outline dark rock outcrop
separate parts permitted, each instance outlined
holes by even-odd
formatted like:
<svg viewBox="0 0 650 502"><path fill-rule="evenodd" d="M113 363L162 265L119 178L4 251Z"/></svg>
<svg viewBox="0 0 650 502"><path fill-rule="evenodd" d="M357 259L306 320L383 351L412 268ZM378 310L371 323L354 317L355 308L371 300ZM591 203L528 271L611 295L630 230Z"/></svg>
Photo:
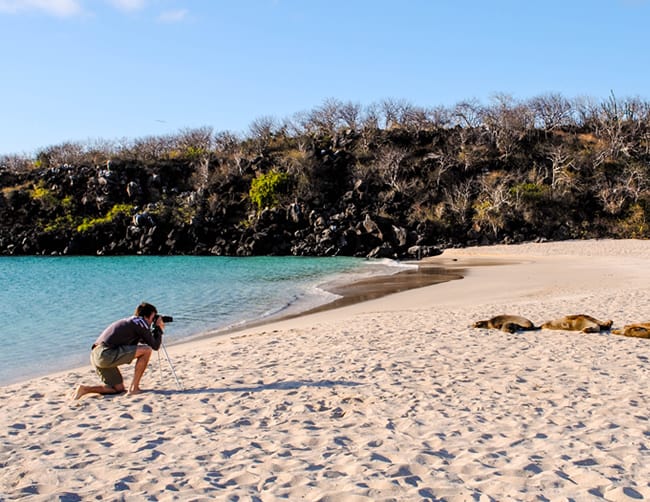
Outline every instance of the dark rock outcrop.
<svg viewBox="0 0 650 502"><path fill-rule="evenodd" d="M399 219L373 213L368 184L358 180L352 183L352 189L342 193L342 181L321 183L330 196L342 194L324 205L295 201L254 212L241 191L249 184L224 184L208 192L196 190L187 182L194 168L185 163L169 161L142 165L118 160L95 168L87 166L50 168L4 178L5 182L21 188L7 189L0 198L0 254L9 255L62 254L91 255L144 254L200 254L248 256L256 255L349 256L388 258L415 258L412 247L425 237L414 228L406 228ZM326 165L312 168L315 176L332 171L338 175L344 170L340 165L347 156L329 152L316 154ZM418 248L417 256L427 256L433 253L431 246Z"/></svg>

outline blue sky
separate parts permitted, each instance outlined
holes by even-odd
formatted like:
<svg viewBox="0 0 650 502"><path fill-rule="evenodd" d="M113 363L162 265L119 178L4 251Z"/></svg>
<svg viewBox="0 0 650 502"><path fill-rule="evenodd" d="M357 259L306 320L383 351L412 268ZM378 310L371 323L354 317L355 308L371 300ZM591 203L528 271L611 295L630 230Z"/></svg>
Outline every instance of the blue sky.
<svg viewBox="0 0 650 502"><path fill-rule="evenodd" d="M568 98L586 96L601 100L609 96L649 98L650 54L647 27L650 23L650 0L128 0L0 0L0 154L33 154L42 148L68 141L120 140L172 133L188 128L211 126L216 131L246 132L255 118L271 116L280 120L317 107L330 97L367 106L385 99L402 99L419 106L450 106L473 97L487 105L495 93L507 93L520 100L555 91Z"/></svg>

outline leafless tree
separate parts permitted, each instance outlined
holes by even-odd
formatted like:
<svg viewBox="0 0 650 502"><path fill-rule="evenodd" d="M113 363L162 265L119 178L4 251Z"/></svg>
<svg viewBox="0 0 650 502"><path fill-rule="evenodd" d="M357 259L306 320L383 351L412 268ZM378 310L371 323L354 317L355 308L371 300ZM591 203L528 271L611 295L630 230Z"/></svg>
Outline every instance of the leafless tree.
<svg viewBox="0 0 650 502"><path fill-rule="evenodd" d="M361 152L368 153L373 139L380 128L381 112L378 104L373 103L363 109L361 118L360 135L360 142L359 144Z"/></svg>
<svg viewBox="0 0 650 502"><path fill-rule="evenodd" d="M181 130L177 138L177 142L179 147L186 150L189 149L193 149L198 151L209 152L213 149L214 143L213 129L209 126L205 126L200 128L190 128Z"/></svg>
<svg viewBox="0 0 650 502"><path fill-rule="evenodd" d="M255 151L258 155L263 153L268 147L273 136L278 131L278 123L274 117L270 116L262 116L255 119L249 126L249 133L252 140L252 144Z"/></svg>
<svg viewBox="0 0 650 502"><path fill-rule="evenodd" d="M531 110L526 106L517 102L513 97L507 94L496 94L493 98L493 105L485 109L484 114L484 122L491 134L495 142L497 149L501 152L502 158L507 159L518 147L521 140L529 130L534 127L534 116Z"/></svg>
<svg viewBox="0 0 650 502"><path fill-rule="evenodd" d="M406 127L412 122L412 118L416 112L415 106L403 99L393 99L391 98L382 100L379 104L379 108L381 112L380 118L383 122L382 126L386 129L390 129L396 127Z"/></svg>
<svg viewBox="0 0 650 502"><path fill-rule="evenodd" d="M436 189L440 188L442 176L447 172L457 166L458 161L455 156L441 149L436 149L435 151L431 152L425 156L424 160L433 162L435 174L435 179Z"/></svg>
<svg viewBox="0 0 650 502"><path fill-rule="evenodd" d="M575 167L573 154L563 144L550 148L547 157L551 163L551 170L550 174L551 182L551 188L554 192L560 190L561 193L565 193L563 189L567 189L572 185L574 177L570 173Z"/></svg>
<svg viewBox="0 0 650 502"><path fill-rule="evenodd" d="M99 138L99 139L89 140L85 147L86 151L86 155L90 162L95 166L99 166L106 165L106 162L119 154L121 145L117 142L113 140L107 140Z"/></svg>
<svg viewBox="0 0 650 502"><path fill-rule="evenodd" d="M597 195L605 211L613 215L619 215L627 202L627 194L617 186L609 181L607 181L600 184L597 191Z"/></svg>
<svg viewBox="0 0 650 502"><path fill-rule="evenodd" d="M429 130L441 126L441 123L448 124L448 120L443 119L442 113L444 109L440 108L434 109L429 109L421 107L413 106L407 110L402 119L402 127L414 131Z"/></svg>
<svg viewBox="0 0 650 502"><path fill-rule="evenodd" d="M455 105L451 113L452 125L458 125L464 128L479 128L483 123L484 108L477 100L473 99L473 100L462 101Z"/></svg>
<svg viewBox="0 0 650 502"><path fill-rule="evenodd" d="M207 126L202 128L186 129L182 130L176 138L177 148L185 156L189 158L194 169L193 179L196 190L202 190L208 185L211 152L214 146L213 128Z"/></svg>
<svg viewBox="0 0 650 502"><path fill-rule="evenodd" d="M443 106L438 106L428 110L427 113L428 119L432 126L438 128L446 128L452 126L453 122L452 116L452 112L447 108Z"/></svg>
<svg viewBox="0 0 650 502"><path fill-rule="evenodd" d="M585 96L580 96L572 99L572 107L575 124L579 127L590 129L592 129L597 125L599 113L598 110L599 105L592 98Z"/></svg>
<svg viewBox="0 0 650 502"><path fill-rule="evenodd" d="M379 152L376 161L376 167L380 178L395 190L402 193L406 187L404 176L408 168L404 164L404 160L409 156L409 150L404 148L389 145L382 148Z"/></svg>
<svg viewBox="0 0 650 502"><path fill-rule="evenodd" d="M623 172L623 183L626 191L632 199L632 201L636 203L642 194L647 194L650 189L650 173L648 167L636 162L627 164Z"/></svg>
<svg viewBox="0 0 650 502"><path fill-rule="evenodd" d="M324 101L322 105L314 109L310 114L310 119L318 131L319 130L331 134L335 133L339 127L340 123L340 109L341 105L340 101L332 98L329 98Z"/></svg>
<svg viewBox="0 0 650 502"><path fill-rule="evenodd" d="M458 163L466 171L471 171L481 160L486 158L490 147L486 131L482 128L461 128L458 134L458 139L457 144L451 145L455 150Z"/></svg>
<svg viewBox="0 0 650 502"><path fill-rule="evenodd" d="M284 119L282 126L283 129L295 144L299 152L304 155L307 151L315 130L309 120L308 112L300 112L295 114L290 118Z"/></svg>
<svg viewBox="0 0 650 502"><path fill-rule="evenodd" d="M358 130L360 126L362 114L362 108L360 104L351 102L340 103L340 111L339 109L340 121L344 126L354 131Z"/></svg>
<svg viewBox="0 0 650 502"><path fill-rule="evenodd" d="M362 128L366 130L370 130L374 131L380 128L381 115L381 111L379 106L376 102L365 107L364 112L362 118Z"/></svg>
<svg viewBox="0 0 650 502"><path fill-rule="evenodd" d="M639 138L648 130L648 120L650 113L650 104L637 98L629 98L622 100L617 100L613 94L602 105L603 133L610 146L607 154L615 158L620 154L628 156L634 151L639 149Z"/></svg>
<svg viewBox="0 0 650 502"><path fill-rule="evenodd" d="M609 177L601 176L597 179L595 188L596 194L602 204L605 211L613 215L619 215L630 203L636 203L641 195L647 192L650 185L650 178L647 168L637 163L626 164L623 170L619 173Z"/></svg>
<svg viewBox="0 0 650 502"><path fill-rule="evenodd" d="M598 123L599 133L606 142L605 148L601 154L603 158L610 158L614 159L618 157L620 153L625 153L623 127L623 107L618 99L611 93L610 97L601 103L599 119Z"/></svg>
<svg viewBox="0 0 650 502"><path fill-rule="evenodd" d="M235 133L228 131L224 131L217 133L214 137L214 147L216 151L221 153L228 154L232 152L236 149L240 147L241 140Z"/></svg>
<svg viewBox="0 0 650 502"><path fill-rule="evenodd" d="M638 97L627 100L625 112L627 126L627 135L631 137L628 143L631 151L635 151L645 155L650 155L650 102L642 100Z"/></svg>
<svg viewBox="0 0 650 502"><path fill-rule="evenodd" d="M235 174L241 176L243 173L243 161L246 156L242 145L242 141L240 137L234 133L230 132L222 132L215 135L214 142L216 152L220 155L221 161L219 167L220 170L219 175L226 175Z"/></svg>
<svg viewBox="0 0 650 502"><path fill-rule="evenodd" d="M510 209L513 205L513 197L510 190L511 184L510 176L494 173L489 174L491 175L483 176L479 181L480 187L478 196L474 204L474 215L473 220L478 230L480 230L487 226L491 229L494 236L496 237L507 221Z"/></svg>
<svg viewBox="0 0 650 502"><path fill-rule="evenodd" d="M624 100L623 103L623 108L622 112L624 121L627 123L633 123L636 128L648 123L650 116L650 103L638 97L632 97Z"/></svg>
<svg viewBox="0 0 650 502"><path fill-rule="evenodd" d="M393 99L386 99L378 103L381 111L381 127L385 129L390 129L398 125L400 112L400 105L398 101Z"/></svg>
<svg viewBox="0 0 650 502"><path fill-rule="evenodd" d="M0 170L5 169L11 172L23 172L28 170L33 167L33 163L31 159L25 156L21 155L12 154L10 155L6 155L0 156Z"/></svg>
<svg viewBox="0 0 650 502"><path fill-rule="evenodd" d="M84 159L86 152L84 145L78 142L66 142L61 144L50 146L40 151L37 155L37 159L42 163L43 167L58 167L66 165L73 165L82 163Z"/></svg>
<svg viewBox="0 0 650 502"><path fill-rule="evenodd" d="M309 112L303 111L295 113L290 117L283 119L283 128L288 131L288 134L294 138L304 136L310 134L313 130L309 121Z"/></svg>
<svg viewBox="0 0 650 502"><path fill-rule="evenodd" d="M570 101L557 93L548 93L533 98L529 101L528 105L534 113L535 117L535 124L546 132L549 132L560 127L568 125L571 123L572 106Z"/></svg>
<svg viewBox="0 0 650 502"><path fill-rule="evenodd" d="M347 129L356 130L360 127L362 119L362 109L360 104L351 102L344 102L334 98L328 98L318 107L309 112L302 114L298 119L298 123L303 131L308 132L319 132L333 135L343 129Z"/></svg>
<svg viewBox="0 0 650 502"><path fill-rule="evenodd" d="M449 189L445 188L444 191L444 199L446 206L453 216L455 220L462 224L468 223L468 217L475 190L472 179L468 179L457 184L452 185Z"/></svg>
<svg viewBox="0 0 650 502"><path fill-rule="evenodd" d="M175 140L174 136L168 135L163 135L159 136L152 136L136 139L127 150L137 159L144 162L148 162L164 158L168 158L175 147Z"/></svg>

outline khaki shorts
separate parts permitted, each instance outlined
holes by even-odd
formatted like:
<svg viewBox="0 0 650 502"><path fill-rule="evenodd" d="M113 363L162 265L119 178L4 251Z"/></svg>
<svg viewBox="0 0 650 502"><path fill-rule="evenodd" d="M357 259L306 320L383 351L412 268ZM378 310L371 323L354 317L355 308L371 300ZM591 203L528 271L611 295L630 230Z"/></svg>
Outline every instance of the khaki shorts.
<svg viewBox="0 0 650 502"><path fill-rule="evenodd" d="M90 359L92 364L103 383L112 387L123 383L123 378L118 368L121 365L128 364L134 359L137 349L137 345L127 346L119 346L114 348L110 348L102 345L99 345L92 349Z"/></svg>

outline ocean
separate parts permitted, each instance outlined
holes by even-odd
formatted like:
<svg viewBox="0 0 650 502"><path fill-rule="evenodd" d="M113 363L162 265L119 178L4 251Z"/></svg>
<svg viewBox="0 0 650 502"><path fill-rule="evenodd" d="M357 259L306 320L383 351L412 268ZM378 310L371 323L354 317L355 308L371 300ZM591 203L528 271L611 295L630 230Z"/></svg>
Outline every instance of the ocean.
<svg viewBox="0 0 650 502"><path fill-rule="evenodd" d="M301 312L336 299L323 285L396 272L402 265L388 261L377 261L354 258L260 257L124 256L120 257L0 257L0 386L34 377L87 365L91 345L104 328L114 320L132 315L134 309L142 300L155 304L160 314L173 316L174 322L167 325L165 343L169 345L199 336L233 328L264 319Z"/></svg>

